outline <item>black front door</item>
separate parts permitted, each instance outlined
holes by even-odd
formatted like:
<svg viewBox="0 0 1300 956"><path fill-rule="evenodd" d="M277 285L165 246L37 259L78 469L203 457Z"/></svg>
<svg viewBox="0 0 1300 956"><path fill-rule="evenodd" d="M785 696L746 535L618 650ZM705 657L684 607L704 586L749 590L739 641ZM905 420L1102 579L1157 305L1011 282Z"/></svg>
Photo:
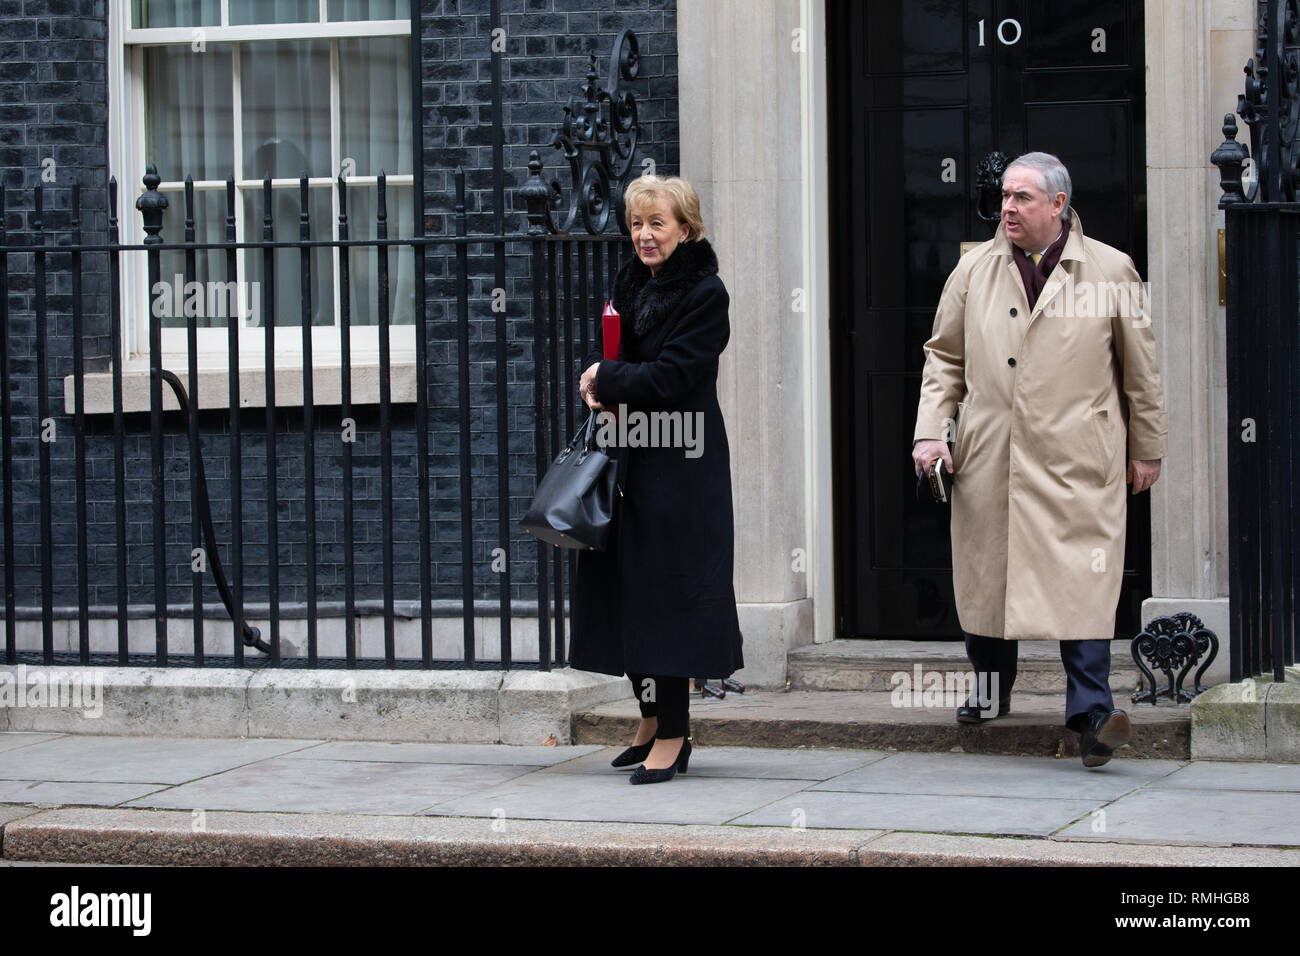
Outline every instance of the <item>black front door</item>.
<svg viewBox="0 0 1300 956"><path fill-rule="evenodd" d="M1146 273L1143 23L1141 0L1044 3L1031 0L828 0L833 217L832 314L838 636L919 638L960 636L952 589L947 510L916 503L909 452L927 340L944 281L959 259L962 242L990 239L997 223L981 220L976 168L994 150L1012 157L1031 149L1057 154L1072 172L1073 200L1086 234L1130 253L1142 275ZM1150 592L1149 494L1130 501L1124 581L1117 618L1117 635L1133 634L1140 621L1140 603ZM982 209L996 217L999 201L991 192Z"/></svg>

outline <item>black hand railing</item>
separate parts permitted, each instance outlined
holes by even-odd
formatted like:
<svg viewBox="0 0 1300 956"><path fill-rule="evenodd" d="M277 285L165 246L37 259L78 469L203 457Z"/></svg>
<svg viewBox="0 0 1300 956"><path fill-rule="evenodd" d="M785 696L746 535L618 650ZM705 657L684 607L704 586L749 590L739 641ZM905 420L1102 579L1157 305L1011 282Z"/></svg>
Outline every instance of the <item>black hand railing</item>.
<svg viewBox="0 0 1300 956"><path fill-rule="evenodd" d="M199 506L200 518L206 548L205 563L211 571L222 601L233 621L238 623L246 646L255 648L267 654L271 654L272 649L262 638L259 629L248 624L243 617L243 608L237 606L220 560L211 510L202 456L200 447L193 447L191 460L198 465L192 477L197 493L195 497ZM186 420L187 432L194 442L197 429L190 428L194 412L183 384L177 375L165 369L154 369L153 373L159 375L171 388Z"/></svg>

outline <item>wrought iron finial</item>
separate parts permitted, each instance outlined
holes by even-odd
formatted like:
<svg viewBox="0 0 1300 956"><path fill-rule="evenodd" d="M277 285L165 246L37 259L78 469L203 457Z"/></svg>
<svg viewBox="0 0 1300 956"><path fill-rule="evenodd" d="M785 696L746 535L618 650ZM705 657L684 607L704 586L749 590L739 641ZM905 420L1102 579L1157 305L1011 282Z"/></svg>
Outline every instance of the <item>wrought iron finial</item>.
<svg viewBox="0 0 1300 956"><path fill-rule="evenodd" d="M621 82L635 80L639 74L639 46L634 32L625 29L618 37L611 52L608 83L600 87L596 56L592 53L580 103L572 97L564 110L564 120L551 145L562 151L570 173L568 204L561 220L557 222L554 214L564 208L564 191L556 178L547 183L542 177L542 161L535 150L529 158L530 176L519 192L528 209L529 232L571 232L580 215L587 233L598 234L607 231L612 217L621 231L626 231L623 213L623 194L631 174L640 132L635 95L629 90L620 90Z"/></svg>
<svg viewBox="0 0 1300 956"><path fill-rule="evenodd" d="M146 234L144 244L157 244L163 241L160 236L164 211L168 208L169 203L167 197L156 190L162 180L154 164L148 164L143 180L145 192L137 198L136 207L142 214L144 230Z"/></svg>
<svg viewBox="0 0 1300 956"><path fill-rule="evenodd" d="M113 243L119 242L118 235L119 225L117 216L118 210L118 184L115 176L110 176L108 183L108 242ZM3 241L3 192L0 188L0 241Z"/></svg>
<svg viewBox="0 0 1300 956"><path fill-rule="evenodd" d="M543 166L538 150L531 150L528 163L529 177L518 194L525 201L527 209L528 235L543 235L546 230L546 222L551 204L552 192L541 177Z"/></svg>
<svg viewBox="0 0 1300 956"><path fill-rule="evenodd" d="M1220 209L1238 203L1248 202L1253 199L1257 183L1252 184L1249 197L1244 191L1242 179L1242 169L1249 156L1245 147L1236 141L1238 130L1235 114L1225 114L1222 130L1226 140L1211 155L1211 163L1219 167L1221 178L1221 187L1223 194L1218 204Z"/></svg>

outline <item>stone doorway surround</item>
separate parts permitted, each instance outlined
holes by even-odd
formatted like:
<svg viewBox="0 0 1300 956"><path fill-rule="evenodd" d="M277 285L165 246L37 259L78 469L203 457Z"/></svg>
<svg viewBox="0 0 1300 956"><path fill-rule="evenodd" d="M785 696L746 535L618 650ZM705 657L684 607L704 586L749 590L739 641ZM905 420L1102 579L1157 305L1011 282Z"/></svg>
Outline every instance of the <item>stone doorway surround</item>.
<svg viewBox="0 0 1300 956"><path fill-rule="evenodd" d="M827 150L825 0L677 0L682 174L697 187L731 298L732 340L722 362L718 391L731 439L736 515L736 581L748 665L739 677L761 687L783 684L788 650L835 636L831 478L828 209L831 197ZM1189 610L1220 635L1224 651L1207 677L1227 679L1227 587L1226 388L1224 368L1224 308L1218 305L1217 230L1222 227L1216 171L1207 158L1219 141L1222 114L1235 106L1244 64L1254 48L1254 0L1148 0L1145 7L1149 285L1170 425L1170 451L1152 499L1152 596L1144 605L1144 619Z"/></svg>
<svg viewBox="0 0 1300 956"><path fill-rule="evenodd" d="M1169 418L1169 454L1160 480L1152 491L1152 596L1144 605L1144 620L1180 611L1191 611L1220 636L1222 652L1207 676L1207 683L1228 680L1227 442L1237 435L1226 419L1225 308L1219 305L1217 236L1225 221L1218 208L1218 172L1208 161L1209 154L1222 140L1222 115L1233 110L1243 86L1242 66L1254 55L1254 0L1147 0L1146 37L1148 70L1147 153L1149 272L1153 316L1162 317L1156 331Z"/></svg>

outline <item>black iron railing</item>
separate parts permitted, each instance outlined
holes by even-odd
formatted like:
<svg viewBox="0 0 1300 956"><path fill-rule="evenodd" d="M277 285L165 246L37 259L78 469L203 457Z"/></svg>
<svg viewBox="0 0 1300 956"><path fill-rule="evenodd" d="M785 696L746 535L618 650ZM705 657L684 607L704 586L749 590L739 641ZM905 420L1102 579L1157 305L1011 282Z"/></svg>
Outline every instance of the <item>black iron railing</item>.
<svg viewBox="0 0 1300 956"><path fill-rule="evenodd" d="M464 171L456 170L452 235L425 236L422 212L415 235L390 238L385 176L378 176L374 238L351 239L347 180L337 181L337 224L327 231L311 221L307 178L298 181L298 239L276 240L272 180L263 180L261 241L250 221L238 242L235 182L227 179L224 240L199 242L192 181L185 179L183 241L162 234L167 198L151 165L136 203L146 238L139 245L121 242L116 180L108 183L102 242L83 237L81 190L57 190L59 228L47 224L45 187L37 185L18 242L6 235L6 191L0 187L0 390L5 662L228 666L549 668L566 662L565 597L572 584L573 559L536 541L535 574L513 575L511 556L535 544L515 524L560 441L574 428L577 377L604 299L628 249L618 230L639 132L635 98L619 84L638 75L637 38L626 30L614 42L607 87L599 86L595 59L554 140L571 177L569 200L557 180L545 184L536 151L518 198L528 211L527 234L507 233L504 141L495 122L492 233L470 234ZM265 411L255 422L241 397L243 321L226 321L227 406L200 401L198 316L185 308L187 382L165 364L159 299L164 255L180 254L186 290L199 279L199 255L206 257L210 284L224 259L224 285L238 293L259 257ZM321 402L314 390L312 255L322 248L337 255L339 401ZM409 410L393 402L391 255L412 250L416 399ZM300 280L301 404L277 405L276 376L287 371L275 345L293 327L276 319L276 256L294 250ZM358 402L352 346L354 266L375 255L373 312L360 320L378 326L377 399ZM147 345L126 365L123 281L142 265L148 276ZM88 342L95 371L109 373L112 411L85 410ZM148 360L148 419L124 404L125 377ZM52 370L71 354L71 411L51 409ZM431 412L445 415L453 381L456 448L434 447ZM512 647L524 618L537 624L536 660L515 661ZM397 620L420 620L419 653L398 653ZM382 619L382 654L362 653L357 628ZM460 619L458 654L435 641L434 622ZM365 417L375 454L359 454L345 434ZM55 621L77 621L75 651L56 647ZM76 543L55 532L55 510L66 518L69 498L75 509ZM189 620L193 646L177 653L170 621ZM85 328L83 280L88 274L101 301ZM414 479L414 515L397 512L395 491ZM498 656L483 659L481 627L494 619ZM303 620L303 647L287 647L281 624ZM320 624L341 618L342 639L324 647ZM51 455L54 434L73 434L73 454ZM229 638L211 647L213 617L229 619ZM188 499L189 541L170 515ZM150 619L152 647L142 651L136 622ZM260 508L245 492L260 478L266 482ZM91 625L102 619L116 622L113 641ZM173 389L180 412L165 409L163 383ZM500 59L494 58L495 102L500 103ZM325 519L335 528L335 541L317 535ZM414 454L395 455L395 446L414 440ZM207 603L210 573L221 603ZM363 522L378 531L357 539ZM475 570L490 561L491 579Z"/></svg>
<svg viewBox="0 0 1300 956"><path fill-rule="evenodd" d="M1297 488L1300 483L1300 412L1297 389L1300 384L1300 348L1296 347L1300 316L1297 287L1300 282L1300 203L1245 203L1228 207L1226 228L1229 521L1229 559L1231 622L1231 680L1268 673L1282 682L1285 668L1297 661L1295 546L1300 540Z"/></svg>
<svg viewBox="0 0 1300 956"><path fill-rule="evenodd" d="M312 239L305 178L300 184L299 239L275 241L268 179L261 241L236 242L235 183L227 181L226 239L196 242L193 188L187 183L184 242L168 242L161 229L165 200L152 166L137 204L147 238L141 245L120 242L115 181L109 184L107 232L102 242L83 241L79 189L72 189L67 230L47 229L44 188L36 187L25 243L10 243L2 230L5 192L0 189L0 455L3 459L5 660L203 666L377 666L358 652L356 621L383 615L383 667L511 667L516 618L538 617L538 656L522 665L549 668L565 661L565 560L545 547L537 549L536 602L513 597L508 573L497 577L495 600L474 572L486 509L494 503L498 521L493 547L506 556L528 545L513 525L537 475L522 460L542 471L574 419L576 370L626 242L613 235L469 235L464 173L457 170L454 236L387 236L385 182L379 177L375 239L349 239L348 184L340 179L337 239ZM320 246L339 250L340 423L357 418L350 290L356 257L374 249L378 262L374 309L378 325L378 501L366 500L378 517L383 579L364 589L354 580L358 481L353 442L343 441L337 461L318 450L322 408L313 392L311 253ZM153 308L165 251L183 253L185 283L196 282L198 253L215 249L225 255L226 281L240 288L239 249L262 257L261 306L265 336L265 423L255 428L241 407L239 322L228 322L229 406L219 413L199 403L197 317L187 314L188 390L163 360L160 310ZM491 362L482 363L504 385L521 374L506 322L472 324L471 309L489 270L496 290L506 258L530 264L528 312L507 317L531 327L533 408L522 407L501 387L486 419L495 421L497 456L489 455L471 428L472 330L497 329ZM418 291L435 260L454 290L455 337L432 338L424 294L414 296L417 392L414 412L394 420L390 347L391 286L387 260L395 246L413 249ZM124 409L121 284L135 256L146 258L150 295L148 424ZM282 249L300 250L302 405L277 407L275 340L292 329L275 323L275 256ZM106 272L112 419L86 413L82 278L89 260ZM432 489L428 395L453 374L450 362L430 360L430 343L453 351L459 424L454 491ZM45 289L70 287L73 406L60 416L51 405L51 342L64 347ZM418 514L401 520L394 512L394 438L414 430ZM432 573L434 506L459 515L459 568L443 554L438 569L459 582L435 586ZM281 570L301 576L305 601L293 601L288 616L305 619L305 648L291 660L283 656ZM30 256L32 340L12 334L9 304L15 258ZM91 462L112 462L111 522L88 520L92 504L86 477ZM265 507L250 508L242 495L248 475L248 439L256 435L265 450ZM286 458L301 456L303 515L286 518L279 497ZM38 529L15 504L15 475L32 468L40 492ZM433 620L460 616L463 644L457 656L434 653ZM403 614L420 617L420 656L398 655L395 621ZM341 505L341 547L323 548L316 535L320 512L326 506ZM141 578L129 581L147 521L153 604L141 603ZM265 579L252 583L246 555L250 528L265 528ZM76 541L71 546L54 533L53 512L69 494L75 499ZM175 522L167 517L182 485L188 485L190 546L182 552ZM480 661L474 622L496 617L500 656ZM344 622L343 653L320 653L319 621L340 615ZM416 582L396 572L393 545L418 539ZM132 480L127 446L148 434L149 481ZM26 454L41 429L74 436L72 458L51 458L52 441L35 441L35 456ZM230 639L214 655L203 622L214 613L230 619ZM153 618L153 652L132 652L130 621ZM175 654L169 620L180 617L192 624L193 649ZM55 620L76 619L75 652L56 649ZM116 619L116 647L91 640L91 624L97 618ZM210 501L203 471L216 466L228 494ZM533 448L519 447L527 432L510 423L522 410L533 413ZM40 619L39 649L17 639L19 627ZM284 562L281 530L289 522L300 559ZM188 601L178 601L176 567L192 567ZM91 604L89 584L102 594L108 575L114 579L114 602ZM228 538L217 542L211 510L216 503L227 518ZM163 409L164 381L175 391L181 412ZM75 575L76 604L58 602ZM319 578L342 582L322 601ZM187 447L181 456L167 439L184 433ZM496 487L495 503L482 493L485 477ZM209 605L211 573L222 604ZM249 646L265 651L266 661L244 655ZM215 420L224 437L203 432ZM15 363L32 374L13 376ZM35 542L38 555L18 545Z"/></svg>
<svg viewBox="0 0 1300 956"><path fill-rule="evenodd" d="M1237 142L1236 116L1224 117L1224 141L1210 159L1221 171L1226 232L1225 243L1229 514L1230 680L1268 674L1280 682L1300 651L1297 627L1297 562L1293 551L1300 539L1300 128L1296 120L1300 106L1300 0L1265 0L1258 5L1256 57L1246 64L1246 86L1235 111L1250 127L1251 151ZM1254 162L1254 175L1243 181L1243 170L1249 160Z"/></svg>

